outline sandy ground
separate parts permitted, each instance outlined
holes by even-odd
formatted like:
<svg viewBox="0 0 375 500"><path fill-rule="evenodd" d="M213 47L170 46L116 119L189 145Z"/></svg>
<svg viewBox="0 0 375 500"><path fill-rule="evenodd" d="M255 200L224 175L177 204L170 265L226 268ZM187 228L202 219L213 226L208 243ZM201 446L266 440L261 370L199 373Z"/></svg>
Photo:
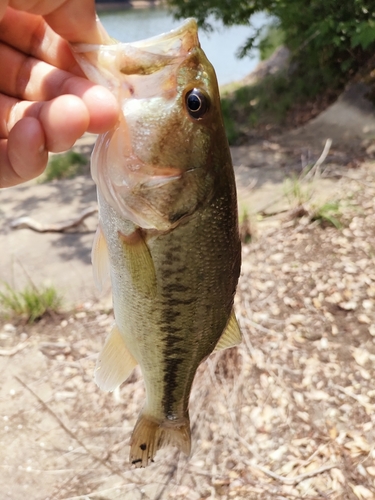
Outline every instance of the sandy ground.
<svg viewBox="0 0 375 500"><path fill-rule="evenodd" d="M75 312L50 318L30 326L7 320L0 327L0 497L8 500L116 499L259 499L369 499L375 497L374 372L375 275L374 270L375 165L370 161L375 135L375 121L371 105L363 100L363 89L350 90L328 110L300 130L247 147L232 148L238 188L240 214L250 213L252 242L244 247L244 262L236 308L244 334L242 347L209 359L199 371L192 396L193 453L189 461L169 449L159 452L155 465L141 472L130 469L127 458L129 436L144 398L143 384L138 372L112 396L99 391L91 380L95 359L111 323L108 297L99 297L92 281L90 252L96 220L94 215L75 233L37 233L27 229L12 230L9 223L25 214L43 223L54 223L76 217L88 206L95 205L95 188L89 176L66 181L22 186L0 192L0 279L21 287L26 281L51 283L65 295L65 306L76 306ZM316 162L328 138L334 140L328 154L306 200L305 217L295 219L295 199L286 196L285 178ZM311 221L313 206L339 199L341 228L325 227ZM77 147L89 149L93 138L87 138Z"/></svg>

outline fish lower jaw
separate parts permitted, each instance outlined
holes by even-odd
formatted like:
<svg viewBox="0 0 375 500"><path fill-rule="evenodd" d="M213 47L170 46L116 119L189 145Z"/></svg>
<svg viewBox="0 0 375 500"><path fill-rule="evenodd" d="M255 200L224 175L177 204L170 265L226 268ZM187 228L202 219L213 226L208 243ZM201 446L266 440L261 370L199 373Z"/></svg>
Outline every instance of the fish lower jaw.
<svg viewBox="0 0 375 500"><path fill-rule="evenodd" d="M130 443L131 448L130 453L130 462L137 467L145 467L153 460L157 450L169 445L174 446L187 455L190 455L191 445L191 439L190 422L188 416L171 420L166 418L164 419L157 419L142 412L134 428Z"/></svg>

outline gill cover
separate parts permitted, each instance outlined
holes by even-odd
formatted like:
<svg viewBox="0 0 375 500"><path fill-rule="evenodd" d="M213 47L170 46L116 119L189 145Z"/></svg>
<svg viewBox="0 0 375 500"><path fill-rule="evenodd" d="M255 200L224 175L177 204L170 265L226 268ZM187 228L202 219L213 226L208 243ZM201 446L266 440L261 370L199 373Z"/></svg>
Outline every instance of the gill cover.
<svg viewBox="0 0 375 500"><path fill-rule="evenodd" d="M179 219L193 212L204 195L190 176L184 175L187 170L192 171L197 167L186 158L184 168L175 167L182 162L170 150L180 150L182 158L186 156L181 149L186 141L186 134L174 137L167 133L170 127L174 134L187 116L200 120L209 106L209 96L191 84L191 89L186 90L185 78L188 85L191 80L202 78L199 57L194 55L198 51L202 53L198 39L196 21L190 18L176 30L140 42L103 45L77 44L73 46L75 55L81 67L89 79L110 89L118 99L122 112L119 122L111 131L99 136L93 152L91 166L93 178L106 201L124 218L145 229L169 230L179 223ZM210 139L201 134L200 142L196 147L205 150ZM181 111L181 102L184 107L184 117L180 121L178 115ZM157 149L162 143L167 154L163 155ZM179 206L174 209L172 205L177 197ZM184 199L181 193L189 191L190 195ZM194 154L187 143L188 152ZM166 134L163 141L163 130ZM173 141L181 142L175 145Z"/></svg>

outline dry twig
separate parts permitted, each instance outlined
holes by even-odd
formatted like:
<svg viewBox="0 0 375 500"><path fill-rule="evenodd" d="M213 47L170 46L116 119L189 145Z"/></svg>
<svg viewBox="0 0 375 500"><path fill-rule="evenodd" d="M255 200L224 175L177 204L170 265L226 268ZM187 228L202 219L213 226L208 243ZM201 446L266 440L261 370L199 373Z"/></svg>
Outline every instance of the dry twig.
<svg viewBox="0 0 375 500"><path fill-rule="evenodd" d="M77 228L85 219L94 214L98 211L98 207L88 207L76 218L69 221L53 224L43 224L30 217L21 217L11 222L10 225L12 229L16 229L27 228L40 233L49 232L65 232L74 228Z"/></svg>
<svg viewBox="0 0 375 500"><path fill-rule="evenodd" d="M24 349L29 343L27 340L26 342L22 342L18 344L14 347L9 349L0 349L0 356L12 356Z"/></svg>

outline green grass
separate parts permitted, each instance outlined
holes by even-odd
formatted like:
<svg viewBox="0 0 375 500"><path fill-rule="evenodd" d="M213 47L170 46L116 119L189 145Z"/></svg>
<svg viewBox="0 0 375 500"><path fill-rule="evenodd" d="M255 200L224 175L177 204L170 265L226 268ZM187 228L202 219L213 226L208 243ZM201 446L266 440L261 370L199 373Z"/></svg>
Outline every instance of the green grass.
<svg viewBox="0 0 375 500"><path fill-rule="evenodd" d="M51 156L45 171L41 178L41 182L49 182L53 180L68 179L72 178L83 173L83 167L89 162L85 156L74 151L68 151L68 152L61 154Z"/></svg>
<svg viewBox="0 0 375 500"><path fill-rule="evenodd" d="M341 229L343 225L340 220L341 211L340 210L340 202L336 201L328 202L318 207L314 208L311 218L312 221L317 221L324 226L330 225L335 227L337 229Z"/></svg>
<svg viewBox="0 0 375 500"><path fill-rule="evenodd" d="M30 285L21 291L17 291L7 283L5 283L2 291L0 291L0 307L4 315L8 317L18 317L24 319L28 322L31 323L40 319L47 314L51 314L58 311L61 305L62 300L55 288L51 286L41 287Z"/></svg>
<svg viewBox="0 0 375 500"><path fill-rule="evenodd" d="M284 181L284 193L289 202L292 207L298 207L303 205L309 202L313 196L314 188L312 182L304 182L302 178L297 176L293 176Z"/></svg>
<svg viewBox="0 0 375 500"><path fill-rule="evenodd" d="M246 244L250 243L253 239L254 235L254 221L251 217L246 208L241 209L239 217L239 229L241 241Z"/></svg>
<svg viewBox="0 0 375 500"><path fill-rule="evenodd" d="M298 213L299 212L295 210L300 207L304 209L300 212L309 216L311 222L315 221L322 225L322 227L332 226L338 229L342 229L343 225L340 219L342 214L341 211L341 206L339 201L329 201L319 205L315 203L311 202L315 188L313 180L306 181L302 178L297 177L293 177L286 180L284 184L284 189L285 195L293 209Z"/></svg>

